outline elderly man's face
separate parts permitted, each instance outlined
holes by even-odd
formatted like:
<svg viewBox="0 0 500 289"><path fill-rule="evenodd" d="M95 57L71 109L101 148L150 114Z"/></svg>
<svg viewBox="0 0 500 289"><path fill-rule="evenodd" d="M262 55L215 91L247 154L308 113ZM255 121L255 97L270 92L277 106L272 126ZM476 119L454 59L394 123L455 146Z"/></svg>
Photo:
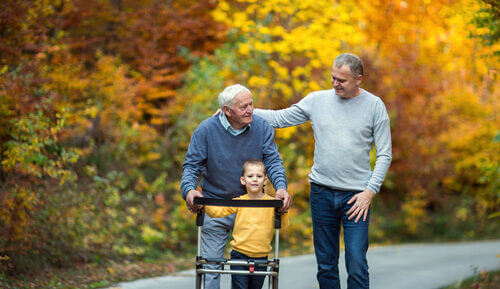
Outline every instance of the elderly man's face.
<svg viewBox="0 0 500 289"><path fill-rule="evenodd" d="M235 96L234 100L235 102L229 107L224 105L223 109L231 125L235 129L240 129L252 122L253 107L253 103L251 95L247 91L242 91Z"/></svg>

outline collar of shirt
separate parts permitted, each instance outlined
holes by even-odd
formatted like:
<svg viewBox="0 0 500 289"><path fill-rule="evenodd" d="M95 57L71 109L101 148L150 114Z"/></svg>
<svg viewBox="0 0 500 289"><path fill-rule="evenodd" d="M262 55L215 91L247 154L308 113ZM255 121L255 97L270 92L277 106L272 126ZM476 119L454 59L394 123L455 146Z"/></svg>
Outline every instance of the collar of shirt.
<svg viewBox="0 0 500 289"><path fill-rule="evenodd" d="M226 116L222 111L220 114L219 112L219 120L223 127L231 134L235 136L236 136L242 133L248 128L250 127L250 124L242 128L243 129L236 130L232 127L228 120Z"/></svg>

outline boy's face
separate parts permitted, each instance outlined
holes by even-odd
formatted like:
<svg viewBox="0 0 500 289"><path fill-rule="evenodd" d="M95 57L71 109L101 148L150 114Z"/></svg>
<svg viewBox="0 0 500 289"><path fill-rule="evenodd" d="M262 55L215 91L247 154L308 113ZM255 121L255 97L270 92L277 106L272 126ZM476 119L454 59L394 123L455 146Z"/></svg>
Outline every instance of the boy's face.
<svg viewBox="0 0 500 289"><path fill-rule="evenodd" d="M254 194L262 192L262 189L265 184L267 180L265 173L265 167L259 165L250 164L246 166L244 174L240 179L242 185L246 186L247 193L252 193Z"/></svg>

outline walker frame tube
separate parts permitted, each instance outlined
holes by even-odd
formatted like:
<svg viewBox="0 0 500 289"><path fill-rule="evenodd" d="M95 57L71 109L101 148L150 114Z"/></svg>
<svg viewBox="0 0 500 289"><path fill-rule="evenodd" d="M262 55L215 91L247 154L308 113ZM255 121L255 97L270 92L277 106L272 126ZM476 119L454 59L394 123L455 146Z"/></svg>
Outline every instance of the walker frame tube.
<svg viewBox="0 0 500 289"><path fill-rule="evenodd" d="M205 274L212 273L242 275L265 276L269 276L268 288L273 289L278 289L279 263L279 231L281 227L281 216L278 209L283 203L276 203L275 200L270 201L261 200L257 202L254 199L249 202L243 202L239 200L235 204L234 200L218 200L203 198L195 198L194 203L199 204L211 203L212 205L225 206L258 207L275 207L275 226L276 230L275 237L275 256L273 260L261 261L263 260L237 260L215 259L206 259L201 256L201 248L202 230L204 215L203 207L197 214L196 221L198 228L197 255L196 258L196 289L205 289ZM225 265L249 266L249 270L224 270ZM203 268L203 264L215 264L222 265L222 269L207 269ZM268 267L270 271L250 271L250 266L255 267Z"/></svg>

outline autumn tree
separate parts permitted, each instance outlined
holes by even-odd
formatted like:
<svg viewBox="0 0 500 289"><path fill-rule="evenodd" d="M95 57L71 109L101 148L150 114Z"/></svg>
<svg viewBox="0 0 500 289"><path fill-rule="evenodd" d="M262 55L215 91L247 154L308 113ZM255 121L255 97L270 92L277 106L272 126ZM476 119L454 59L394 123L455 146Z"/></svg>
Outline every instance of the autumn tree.
<svg viewBox="0 0 500 289"><path fill-rule="evenodd" d="M440 232L450 216L464 215L464 210L458 210L455 202L472 202L480 207L465 210L465 215L471 214L480 219L498 206L490 184L494 183L482 164L493 167L499 162L491 152L498 146L492 142L498 122L497 111L498 96L497 61L482 58L496 48L478 46L478 41L468 36L479 31L473 24L474 15L467 11L480 11L482 3L475 1L344 1L340 3L324 2L267 1L263 4L249 1L220 1L214 13L215 18L226 23L237 36L235 46L237 58L245 57L261 60L258 66L250 66L238 76L230 76L249 85L257 94L257 105L273 108L282 108L296 102L310 91L330 88L328 73L333 57L341 52L348 51L361 55L367 66L364 87L380 96L387 105L393 126L393 162L378 204L393 214L378 225L396 228L400 238L414 238L426 227L429 236L434 234L432 224L436 224L436 231ZM298 155L305 155L309 160L291 168L290 177L292 186L300 181L296 171L307 171L311 161L312 133L299 127L277 131L278 143L286 164L299 159ZM460 134L454 128L457 121L464 121L464 125L484 129L483 133ZM456 173L464 158L469 159L468 172L474 172L475 177L471 178ZM467 136L462 148L474 154L458 154L456 139ZM295 200L306 200L307 185L299 186ZM443 223L437 224L428 214L443 214ZM483 200L483 189L489 197ZM485 146L474 146L485 141ZM453 222L457 228L461 226L458 222ZM381 237L383 230L376 229ZM489 160L484 162L479 155ZM450 105L457 108L450 111Z"/></svg>
<svg viewBox="0 0 500 289"><path fill-rule="evenodd" d="M91 262L104 258L139 258L156 252L172 250L185 245L180 239L183 235L175 232L168 239L165 225L173 213L171 200L176 190L174 182L179 178L178 163L169 156L176 154L177 142L169 137L180 112L169 109L175 101L175 90L183 84L183 74L191 65L185 57L187 52L202 56L210 53L224 38L224 26L215 22L209 14L214 5L209 1L186 1L182 2L146 1L32 1L9 0L0 2L0 122L1 154L0 267L2 271L14 274L37 270L49 264L60 266L80 262Z"/></svg>

